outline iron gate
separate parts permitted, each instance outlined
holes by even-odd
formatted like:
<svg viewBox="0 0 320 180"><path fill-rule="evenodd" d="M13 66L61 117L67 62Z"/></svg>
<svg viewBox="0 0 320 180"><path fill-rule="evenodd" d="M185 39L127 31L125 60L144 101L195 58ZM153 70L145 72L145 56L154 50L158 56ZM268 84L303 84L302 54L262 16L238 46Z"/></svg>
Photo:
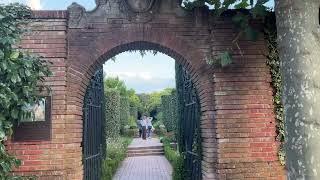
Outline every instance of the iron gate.
<svg viewBox="0 0 320 180"><path fill-rule="evenodd" d="M183 178L187 179L198 180L202 179L201 166L201 145L200 122L201 115L199 99L196 90L189 74L181 65L176 64L176 73L177 89L179 108L179 130L179 150L183 153L185 157L184 164L184 168L186 176Z"/></svg>
<svg viewBox="0 0 320 180"><path fill-rule="evenodd" d="M104 128L105 124L104 111L104 97L103 74L103 70L101 67L95 74L92 78L88 87L86 93L84 100L83 115L83 153L84 175L84 180L100 180L101 176L102 159L105 155L105 145Z"/></svg>

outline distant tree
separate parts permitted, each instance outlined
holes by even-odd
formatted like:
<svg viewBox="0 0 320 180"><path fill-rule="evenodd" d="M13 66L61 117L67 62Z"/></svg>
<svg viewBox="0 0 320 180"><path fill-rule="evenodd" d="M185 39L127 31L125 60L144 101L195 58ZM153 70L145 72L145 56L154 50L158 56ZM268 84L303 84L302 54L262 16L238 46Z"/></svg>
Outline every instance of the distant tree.
<svg viewBox="0 0 320 180"><path fill-rule="evenodd" d="M117 77L108 77L104 82L105 89L115 89L119 91L121 97L122 96L127 96L127 88L124 82L124 81L121 80Z"/></svg>

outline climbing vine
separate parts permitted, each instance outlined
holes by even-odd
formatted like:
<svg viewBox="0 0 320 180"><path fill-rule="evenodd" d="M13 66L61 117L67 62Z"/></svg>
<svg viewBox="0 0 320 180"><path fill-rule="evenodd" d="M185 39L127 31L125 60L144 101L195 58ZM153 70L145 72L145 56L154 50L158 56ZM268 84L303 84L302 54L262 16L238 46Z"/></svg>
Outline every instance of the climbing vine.
<svg viewBox="0 0 320 180"><path fill-rule="evenodd" d="M255 20L265 20L264 29L264 36L267 42L268 50L269 51L267 56L272 78L272 84L274 91L274 103L277 126L277 139L281 144L278 152L278 156L281 164L284 165L285 161L285 153L283 148L283 144L285 137L284 129L283 108L281 100L282 90L282 81L281 77L279 56L276 39L277 39L276 24L275 25L276 20L274 15L265 4L271 0L200 0L185 0L184 3L186 9L192 9L208 5L213 7L214 11L211 12L216 18L220 17L232 7L234 9L232 16L232 21L238 33L237 33L232 42L232 47L214 57L208 57L206 62L210 65L218 65L223 67L232 63L232 53L234 50L233 46L241 52L241 48L238 44L238 40L243 37L249 40L256 40L261 32L256 29L252 25Z"/></svg>
<svg viewBox="0 0 320 180"><path fill-rule="evenodd" d="M21 179L21 177L15 177L10 174L12 168L20 165L22 163L14 156L9 154L6 149L5 142L12 134L14 125L18 123L22 119L30 116L32 112L28 111L26 107L32 105L33 105L39 101L39 92L47 88L43 85L44 77L51 75L49 69L45 61L24 52L23 52L14 46L19 43L20 37L24 31L22 27L28 23L27 19L31 14L31 10L24 6L17 4L11 4L9 5L0 5L0 87L0 179Z"/></svg>
<svg viewBox="0 0 320 180"><path fill-rule="evenodd" d="M265 4L270 0L207 0L184 0L184 7L188 10L205 6L209 6L213 8L212 14L214 18L213 22L214 21L224 15L226 12L230 13L234 25L237 32L233 38L231 46L224 51L218 54L214 55L211 52L208 56L206 60L209 65L220 66L224 67L232 63L233 58L231 53L238 49L242 55L241 47L238 42L241 38L245 38L248 40L254 41L258 39L260 33L258 29L253 25L255 20L259 20L264 19L268 12L268 8ZM233 11L227 11L231 9L236 9ZM214 25L214 22L213 23L210 25Z"/></svg>
<svg viewBox="0 0 320 180"><path fill-rule="evenodd" d="M276 116L277 128L277 140L281 142L279 151L278 152L278 156L281 164L284 165L285 163L285 153L283 148L283 144L285 136L284 128L283 107L281 99L282 97L282 78L280 68L280 64L279 53L277 47L277 35L275 21L276 23L275 17L272 13L270 15L266 17L265 24L264 32L266 41L267 41L268 53L267 57L268 59L267 64L269 65L272 78L272 85L274 90L273 99L275 109L274 110Z"/></svg>

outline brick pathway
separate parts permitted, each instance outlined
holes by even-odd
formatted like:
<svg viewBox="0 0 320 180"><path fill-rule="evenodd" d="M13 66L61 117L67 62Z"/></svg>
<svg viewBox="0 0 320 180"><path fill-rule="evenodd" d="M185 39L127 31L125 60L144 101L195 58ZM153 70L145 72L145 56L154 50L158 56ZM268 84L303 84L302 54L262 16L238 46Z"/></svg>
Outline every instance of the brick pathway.
<svg viewBox="0 0 320 180"><path fill-rule="evenodd" d="M140 138L134 138L132 142L129 146L129 148L131 147L135 148L139 147L143 147L158 146L162 146L162 143L160 143L159 139L155 138L144 140L143 140Z"/></svg>
<svg viewBox="0 0 320 180"><path fill-rule="evenodd" d="M140 156L138 157L127 157L124 161L113 179L116 180L172 180L171 174L172 176L172 168L170 164L167 159L163 156ZM145 141L138 139L134 139L130 147L145 147L157 145L161 144L158 139L149 139Z"/></svg>

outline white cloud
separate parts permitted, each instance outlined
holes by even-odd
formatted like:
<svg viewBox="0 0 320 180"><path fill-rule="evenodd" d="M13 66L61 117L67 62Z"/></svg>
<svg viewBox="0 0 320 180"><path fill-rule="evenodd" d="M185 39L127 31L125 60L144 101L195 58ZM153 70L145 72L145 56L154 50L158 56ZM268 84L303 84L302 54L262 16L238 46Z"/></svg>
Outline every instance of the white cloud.
<svg viewBox="0 0 320 180"><path fill-rule="evenodd" d="M174 88L175 86L175 79L173 78L162 77L152 76L152 73L148 72L120 72L116 71L118 72L110 72L106 73L106 77L119 77L119 79L124 81L127 87L135 89L137 93L148 93L162 90L166 88Z"/></svg>
<svg viewBox="0 0 320 180"><path fill-rule="evenodd" d="M134 79L150 80L154 79L155 77L152 76L150 72L110 72L106 74L108 75L106 76L119 77L121 79L125 79L129 78L133 79L136 78Z"/></svg>
<svg viewBox="0 0 320 180"><path fill-rule="evenodd" d="M32 10L38 10L42 9L41 2L41 0L27 0L27 5L31 7Z"/></svg>

